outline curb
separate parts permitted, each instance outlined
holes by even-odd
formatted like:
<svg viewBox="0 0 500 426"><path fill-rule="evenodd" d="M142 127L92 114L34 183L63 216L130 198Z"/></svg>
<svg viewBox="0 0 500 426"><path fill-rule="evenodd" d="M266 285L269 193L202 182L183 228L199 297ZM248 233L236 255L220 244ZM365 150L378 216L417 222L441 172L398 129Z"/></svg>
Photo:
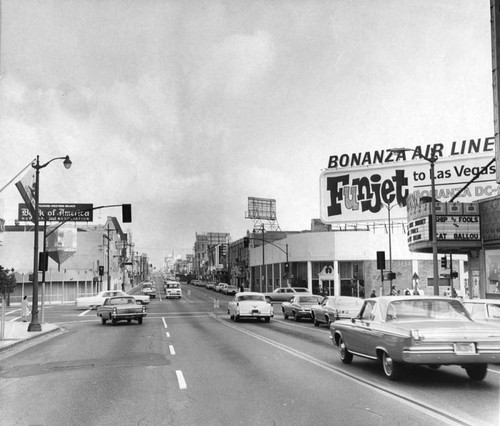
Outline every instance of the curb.
<svg viewBox="0 0 500 426"><path fill-rule="evenodd" d="M58 325L56 327L50 330L46 331L36 332L31 336L25 338L17 339L5 339L2 341L0 341L0 353L3 353L9 350L17 347L21 345L32 341L56 332L60 332L62 330Z"/></svg>

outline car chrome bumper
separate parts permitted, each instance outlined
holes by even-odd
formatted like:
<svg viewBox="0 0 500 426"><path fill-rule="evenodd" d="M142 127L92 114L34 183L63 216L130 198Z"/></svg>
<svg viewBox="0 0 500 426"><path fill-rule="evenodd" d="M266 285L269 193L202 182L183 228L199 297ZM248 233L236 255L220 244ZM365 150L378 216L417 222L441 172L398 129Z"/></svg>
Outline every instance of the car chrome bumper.
<svg viewBox="0 0 500 426"><path fill-rule="evenodd" d="M481 347L476 353L466 354L458 354L449 348L436 348L424 350L419 348L407 349L402 352L402 358L403 362L411 364L462 364L485 363L497 364L500 363L500 348L496 347L491 348Z"/></svg>

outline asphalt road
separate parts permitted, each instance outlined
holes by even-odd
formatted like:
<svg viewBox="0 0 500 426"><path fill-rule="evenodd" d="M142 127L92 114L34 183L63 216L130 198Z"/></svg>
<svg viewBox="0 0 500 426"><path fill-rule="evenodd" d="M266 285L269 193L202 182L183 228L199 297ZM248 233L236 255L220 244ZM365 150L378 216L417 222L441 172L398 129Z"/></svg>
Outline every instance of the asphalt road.
<svg viewBox="0 0 500 426"><path fill-rule="evenodd" d="M355 357L352 365L343 365L328 337L330 332L324 327L316 328L309 321L297 322L283 319L279 305L275 305L275 318L269 323L250 321L232 322L226 312L228 297L202 288L183 285L184 298L177 300L154 299L148 307L148 316L142 325L125 323L101 325L94 311L79 311L73 306L55 306L46 308L46 321L60 324L64 331L35 345L24 346L0 356L0 424L35 425L301 425L313 424L372 425L431 425L452 424L499 425L500 377L498 366L491 366L486 379L478 383L471 382L460 367L444 367L438 370L412 368L403 381L394 383L385 378L380 366L373 362Z"/></svg>

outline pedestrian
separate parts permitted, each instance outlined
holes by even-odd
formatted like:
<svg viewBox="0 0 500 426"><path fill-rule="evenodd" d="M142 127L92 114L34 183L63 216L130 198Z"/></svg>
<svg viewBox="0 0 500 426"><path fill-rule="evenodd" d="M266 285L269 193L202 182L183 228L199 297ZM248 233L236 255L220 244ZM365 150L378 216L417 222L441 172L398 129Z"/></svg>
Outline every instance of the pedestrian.
<svg viewBox="0 0 500 426"><path fill-rule="evenodd" d="M395 287L396 286L392 286L391 291L391 296L395 296L397 295L397 291Z"/></svg>
<svg viewBox="0 0 500 426"><path fill-rule="evenodd" d="M26 322L30 313L30 307L29 302L27 299L27 295L25 295L21 303L21 309L22 321L25 322Z"/></svg>
<svg viewBox="0 0 500 426"><path fill-rule="evenodd" d="M377 296L376 293L375 289L373 289L370 295L371 298L373 298Z"/></svg>

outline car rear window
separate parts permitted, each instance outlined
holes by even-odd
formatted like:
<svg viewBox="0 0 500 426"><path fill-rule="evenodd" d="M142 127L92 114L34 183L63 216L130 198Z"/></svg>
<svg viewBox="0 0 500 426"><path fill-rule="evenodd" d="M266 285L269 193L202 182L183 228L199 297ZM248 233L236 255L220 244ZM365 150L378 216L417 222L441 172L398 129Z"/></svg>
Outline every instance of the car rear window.
<svg viewBox="0 0 500 426"><path fill-rule="evenodd" d="M236 301L265 301L265 300L264 296L256 295L241 295L236 298Z"/></svg>

